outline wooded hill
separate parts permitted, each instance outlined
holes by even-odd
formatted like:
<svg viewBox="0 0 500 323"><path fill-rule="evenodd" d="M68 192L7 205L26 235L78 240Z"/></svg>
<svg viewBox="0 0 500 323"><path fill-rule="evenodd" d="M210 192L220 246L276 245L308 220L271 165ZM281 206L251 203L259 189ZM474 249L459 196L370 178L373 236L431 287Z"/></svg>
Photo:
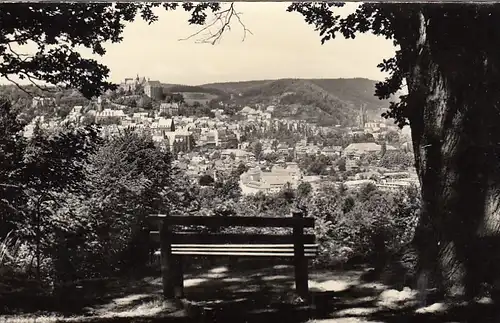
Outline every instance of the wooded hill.
<svg viewBox="0 0 500 323"><path fill-rule="evenodd" d="M344 124L353 124L359 113L361 105L366 105L366 110L369 116L380 116L380 110L389 107L389 100L381 101L374 94L376 81L359 78L352 79L288 79L217 83L205 84L196 88L216 89L233 95L232 102L244 105L258 103L276 106L275 112L276 116L307 120L325 125Z"/></svg>

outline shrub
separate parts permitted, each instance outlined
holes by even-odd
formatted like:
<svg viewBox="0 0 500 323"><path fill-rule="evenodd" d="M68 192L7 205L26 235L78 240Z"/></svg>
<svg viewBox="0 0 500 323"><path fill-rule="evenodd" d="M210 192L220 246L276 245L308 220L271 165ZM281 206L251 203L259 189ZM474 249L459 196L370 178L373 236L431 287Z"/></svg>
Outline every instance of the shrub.
<svg viewBox="0 0 500 323"><path fill-rule="evenodd" d="M376 261L375 266L383 266L386 259L392 254L398 254L412 239L417 222L420 203L418 192L414 187L393 193L380 192L376 187L363 187L354 195L340 195L335 193L322 191L312 199L308 206L308 213L316 219L315 232L320 249L318 257L315 261L316 266L331 266L337 264L345 264L356 258L371 262Z"/></svg>

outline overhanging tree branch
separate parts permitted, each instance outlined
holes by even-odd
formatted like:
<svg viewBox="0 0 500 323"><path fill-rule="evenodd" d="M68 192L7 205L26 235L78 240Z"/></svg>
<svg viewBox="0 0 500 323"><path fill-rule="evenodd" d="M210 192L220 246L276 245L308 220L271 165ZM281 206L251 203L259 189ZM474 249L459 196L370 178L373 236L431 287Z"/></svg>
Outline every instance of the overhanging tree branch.
<svg viewBox="0 0 500 323"><path fill-rule="evenodd" d="M38 82L69 88L76 88L87 98L94 97L107 90L117 87L106 80L109 75L109 68L94 60L82 57L76 49L81 46L91 49L93 53L102 56L107 52L103 46L106 42L116 43L121 41L125 24L134 21L138 15L149 24L159 19L154 10L161 6L166 10L174 10L179 7L178 3L156 3L16 3L0 3L0 75L27 93L19 83L14 81L15 77L25 78L34 85L46 91ZM220 4L212 2L203 2L199 3L183 2L182 8L191 14L190 24L204 25L207 16L205 11L210 10L215 13L220 10ZM34 55L23 56L15 52L15 45L24 46L29 42L33 42L37 49Z"/></svg>
<svg viewBox="0 0 500 323"><path fill-rule="evenodd" d="M203 38L195 40L198 43L208 43L214 45L219 42L222 38L223 34L227 31L231 30L231 23L236 19L238 23L243 29L243 37L242 41L245 41L247 33L252 35L252 32L246 27L241 18L241 13L236 11L233 3L231 3L228 8L214 13L214 17L212 21L198 31L185 38L180 39L178 40L183 41L188 40L200 36L205 32L208 34L201 37ZM212 32L212 28L217 25L219 25L214 33Z"/></svg>

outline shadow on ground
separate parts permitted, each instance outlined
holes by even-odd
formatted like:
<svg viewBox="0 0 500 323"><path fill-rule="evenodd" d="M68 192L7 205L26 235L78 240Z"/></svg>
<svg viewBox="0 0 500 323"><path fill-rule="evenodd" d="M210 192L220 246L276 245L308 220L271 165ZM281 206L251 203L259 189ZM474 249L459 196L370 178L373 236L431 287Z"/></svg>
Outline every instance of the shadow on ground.
<svg viewBox="0 0 500 323"><path fill-rule="evenodd" d="M293 266L275 265L263 268L251 262L244 262L234 266L222 266L185 275L185 296L193 310L190 313L196 321L215 322L258 322L275 320L289 322L425 322L500 322L498 310L491 304L475 304L468 306L458 306L446 309L442 303L418 309L418 301L416 292L408 288L398 291L376 282L364 282L360 278L366 270L329 270L315 271L310 274L309 286L311 291L311 298L308 304L302 301L294 292Z"/></svg>
<svg viewBox="0 0 500 323"><path fill-rule="evenodd" d="M458 307L445 310L438 304L416 311L417 307L416 293L408 288L398 292L376 282L365 282L360 279L364 269L338 270L316 270L311 273L309 282L311 297L308 303L298 297L294 291L293 267L259 260L259 262L243 262L229 266L218 266L210 269L189 271L185 276L185 308L181 310L178 303L162 301L161 292L161 279L157 276L129 282L121 281L110 282L104 286L105 293L99 297L90 295L85 299L83 291L68 294L60 299L59 307L66 310L47 312L40 311L23 316L15 315L0 317L1 322L155 322L260 322L322 322L326 323L387 322L500 322L498 312L493 305L479 303L468 307Z"/></svg>

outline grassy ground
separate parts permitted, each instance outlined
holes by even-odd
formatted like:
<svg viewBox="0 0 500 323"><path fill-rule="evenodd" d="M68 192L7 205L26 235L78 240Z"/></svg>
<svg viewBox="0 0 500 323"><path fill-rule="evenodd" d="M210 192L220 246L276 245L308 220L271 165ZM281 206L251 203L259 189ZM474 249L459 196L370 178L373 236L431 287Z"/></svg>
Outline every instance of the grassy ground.
<svg viewBox="0 0 500 323"><path fill-rule="evenodd" d="M150 277L134 281L117 281L106 286L106 293L98 297L90 297L84 302L72 302L72 294L60 300L63 310L39 310L0 316L0 322L157 322L197 322L201 321L222 322L260 322L264 321L324 323L399 322L500 322L489 304L477 304L472 307L447 309L441 304L434 304L429 307L417 310L416 292L408 289L401 291L392 290L380 283L367 283L360 280L363 270L353 270L341 271L329 270L315 271L310 274L311 306L306 306L293 292L293 268L285 265L271 265L262 269L262 264L254 266L249 262L233 266L220 266L203 270L196 270L185 274L185 295L188 302L187 309L181 309L176 303L163 301L161 297L161 279L157 277Z"/></svg>

